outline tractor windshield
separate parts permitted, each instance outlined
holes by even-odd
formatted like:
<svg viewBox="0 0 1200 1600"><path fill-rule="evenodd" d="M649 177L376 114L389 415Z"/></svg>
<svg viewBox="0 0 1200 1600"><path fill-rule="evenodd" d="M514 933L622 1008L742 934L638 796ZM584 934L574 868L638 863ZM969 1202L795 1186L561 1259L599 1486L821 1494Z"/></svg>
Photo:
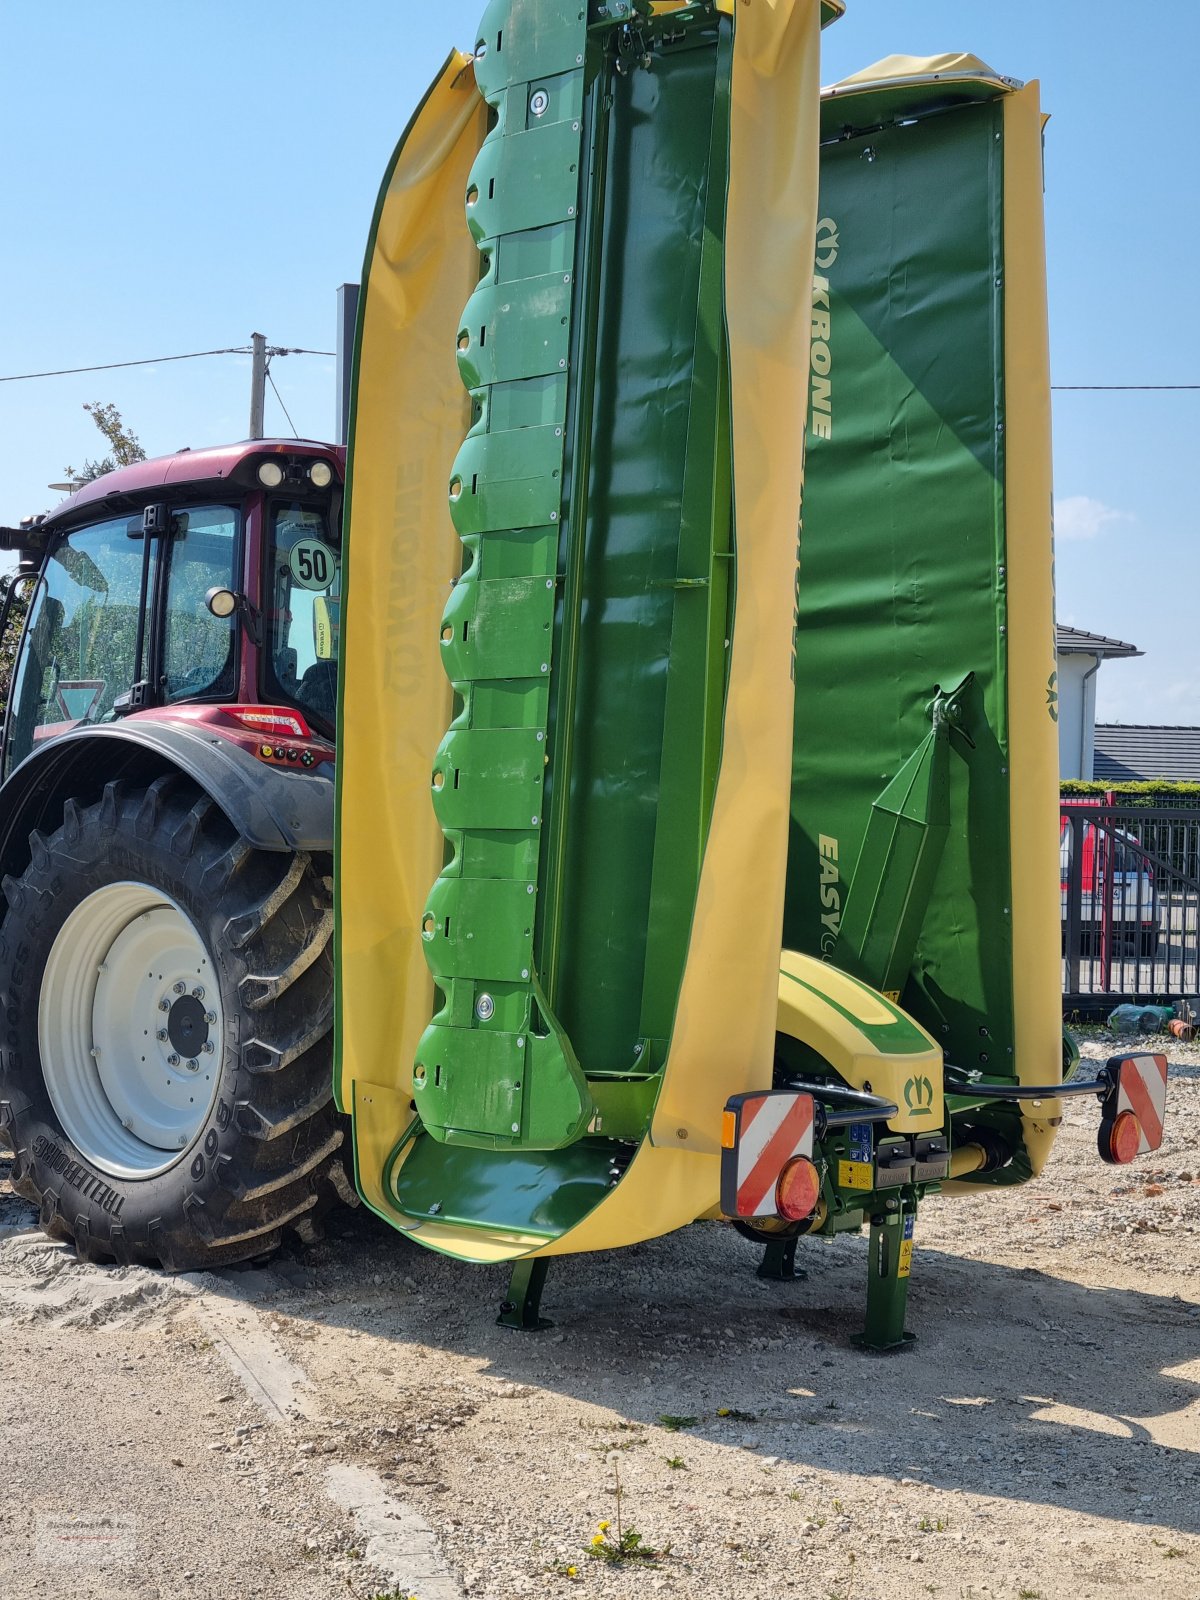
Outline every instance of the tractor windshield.
<svg viewBox="0 0 1200 1600"><path fill-rule="evenodd" d="M328 516L323 507L295 502L275 502L270 510L268 547L269 615L269 647L266 663L273 695L295 704L325 731L332 732L336 710L341 581L340 548L331 534Z"/></svg>
<svg viewBox="0 0 1200 1600"><path fill-rule="evenodd" d="M112 519L73 534L55 548L33 601L16 674L6 757L9 770L31 753L36 743L83 723L112 720L116 698L130 689L133 680L142 567L141 514Z"/></svg>

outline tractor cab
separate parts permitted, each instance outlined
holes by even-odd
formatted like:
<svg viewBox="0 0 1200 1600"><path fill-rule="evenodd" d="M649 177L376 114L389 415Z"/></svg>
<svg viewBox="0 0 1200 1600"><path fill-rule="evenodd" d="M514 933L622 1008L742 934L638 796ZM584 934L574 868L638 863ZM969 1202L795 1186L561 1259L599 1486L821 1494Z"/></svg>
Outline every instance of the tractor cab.
<svg viewBox="0 0 1200 1600"><path fill-rule="evenodd" d="M332 744L336 701L343 452L326 444L258 440L137 463L88 483L48 517L3 534L3 544L22 553L21 567L10 585L5 627L25 616L4 732L3 774L6 778L43 745L71 731L143 714L194 719L198 706L227 708L209 719L213 726ZM277 726L259 714L265 706L295 713Z"/></svg>

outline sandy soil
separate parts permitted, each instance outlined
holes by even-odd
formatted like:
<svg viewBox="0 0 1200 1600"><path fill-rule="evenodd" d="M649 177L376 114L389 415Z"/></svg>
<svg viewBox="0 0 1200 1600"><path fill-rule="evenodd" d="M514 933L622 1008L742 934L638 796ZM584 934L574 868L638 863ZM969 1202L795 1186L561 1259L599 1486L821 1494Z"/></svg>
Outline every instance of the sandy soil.
<svg viewBox="0 0 1200 1600"><path fill-rule="evenodd" d="M0 1404L6 1463L0 1495L0 1595L68 1593L79 1600L417 1595L422 1599L663 1595L749 1600L795 1592L819 1600L1040 1600L1200 1596L1200 1050L1173 1042L1167 1143L1157 1155L1121 1170L1097 1162L1093 1105L1072 1102L1052 1163L1039 1181L1007 1195L929 1202L921 1214L909 1320L920 1342L903 1357L870 1357L852 1346L864 1299L865 1239L802 1244L807 1280L773 1285L755 1279L756 1250L715 1223L626 1252L554 1265L542 1306L554 1329L524 1336L494 1326L505 1277L421 1253L361 1211L338 1217L326 1241L257 1269L179 1279L82 1265L36 1232L32 1213L0 1184ZM616 1523L618 1479L621 1515L662 1558L611 1567L584 1554L601 1518ZM1106 1056L1112 1042L1097 1036L1084 1050Z"/></svg>

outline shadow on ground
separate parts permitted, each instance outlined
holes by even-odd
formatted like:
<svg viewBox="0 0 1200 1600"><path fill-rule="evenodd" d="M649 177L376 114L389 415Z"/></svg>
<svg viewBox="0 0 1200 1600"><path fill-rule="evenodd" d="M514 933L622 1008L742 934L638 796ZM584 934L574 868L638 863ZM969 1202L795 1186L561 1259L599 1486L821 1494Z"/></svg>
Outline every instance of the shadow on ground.
<svg viewBox="0 0 1200 1600"><path fill-rule="evenodd" d="M420 1344L479 1374L562 1394L643 1425L681 1414L699 1419L689 1434L803 1467L886 1477L1128 1520L1138 1515L1181 1531L1200 1532L1200 1304L1140 1290L1086 1287L1034 1270L919 1251L908 1320L920 1337L910 1353L880 1357L855 1347L865 1296L866 1240L802 1241L803 1281L767 1284L754 1277L759 1251L720 1224L705 1224L625 1251L553 1262L542 1307L557 1327L544 1333L520 1334L494 1324L507 1279L503 1269L471 1267L423 1252L362 1211L335 1224L338 1236L262 1271L225 1274L221 1292L285 1314L317 1340L336 1328L371 1336L390 1361L378 1383L379 1405L414 1417L437 1363L405 1364L405 1350Z"/></svg>

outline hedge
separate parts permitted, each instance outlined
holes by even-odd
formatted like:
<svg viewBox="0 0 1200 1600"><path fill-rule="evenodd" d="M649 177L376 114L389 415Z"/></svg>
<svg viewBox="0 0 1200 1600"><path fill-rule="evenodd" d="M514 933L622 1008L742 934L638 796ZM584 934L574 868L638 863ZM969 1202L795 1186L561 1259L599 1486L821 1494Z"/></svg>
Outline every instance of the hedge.
<svg viewBox="0 0 1200 1600"><path fill-rule="evenodd" d="M1200 783L1174 780L1159 780L1128 782L1124 784L1082 780L1063 780L1060 785L1061 797L1065 799L1090 796L1103 797L1111 792L1117 802L1154 805L1172 801L1183 800L1193 804L1200 804Z"/></svg>

